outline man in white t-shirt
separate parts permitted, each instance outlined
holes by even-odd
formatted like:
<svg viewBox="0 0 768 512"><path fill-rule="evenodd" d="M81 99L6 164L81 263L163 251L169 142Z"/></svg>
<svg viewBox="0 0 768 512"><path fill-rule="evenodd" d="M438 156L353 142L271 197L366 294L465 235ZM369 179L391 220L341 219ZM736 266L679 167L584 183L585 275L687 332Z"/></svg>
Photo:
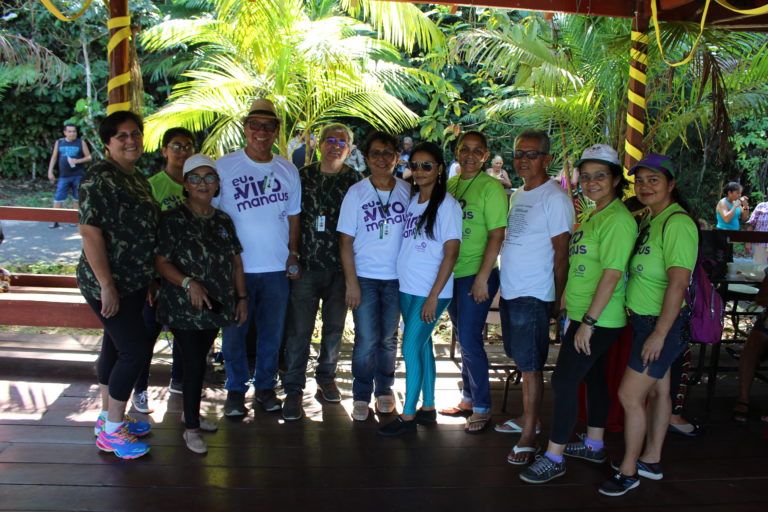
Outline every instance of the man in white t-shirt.
<svg viewBox="0 0 768 512"><path fill-rule="evenodd" d="M248 114L243 120L246 148L224 156L216 162L220 180L220 196L215 199L215 205L231 217L243 249L242 257L248 294L236 300L247 300L249 318L254 320L256 328L256 366L253 377L255 400L267 411L280 411L281 403L274 391L278 366L278 356L283 334L289 295L289 279L296 279L301 271L298 258L301 200L301 186L296 166L282 157L271 152L280 128L280 121L272 101L260 99L253 102ZM224 408L225 416L242 416L247 414L244 399L250 380L246 344L250 321L239 327L232 325L223 330L223 352L227 377L225 385L228 393Z"/></svg>
<svg viewBox="0 0 768 512"><path fill-rule="evenodd" d="M508 457L508 463L522 465L532 461L537 449L536 433L540 428L539 420L543 389L542 371L548 354L550 317L558 314L568 272L568 244L573 227L574 211L571 201L563 189L548 177L546 170L551 160L549 139L545 131L525 130L515 139L514 168L525 184L511 195L506 236L501 252L501 292L500 311L505 351L514 360L523 377L523 415L497 426L496 430L503 432L522 432L518 442Z"/></svg>

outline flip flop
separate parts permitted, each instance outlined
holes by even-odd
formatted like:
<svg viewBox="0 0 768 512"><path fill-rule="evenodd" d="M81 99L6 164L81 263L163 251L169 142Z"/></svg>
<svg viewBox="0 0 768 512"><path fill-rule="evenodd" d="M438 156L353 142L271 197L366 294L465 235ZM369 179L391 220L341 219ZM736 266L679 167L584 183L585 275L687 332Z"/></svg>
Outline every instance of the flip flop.
<svg viewBox="0 0 768 512"><path fill-rule="evenodd" d="M439 411L439 414L446 416L455 417L468 417L473 413L473 409L463 409L459 407L453 407L451 408L443 409Z"/></svg>
<svg viewBox="0 0 768 512"><path fill-rule="evenodd" d="M478 418L473 420L468 418L465 428L465 433L472 435L480 434L487 430L490 424L491 417L487 417L483 418ZM479 429L472 430L468 427L474 424L483 424Z"/></svg>
<svg viewBox="0 0 768 512"><path fill-rule="evenodd" d="M514 465L526 465L530 463L535 456L541 448L537 446L533 447L522 447L515 445L512 450L512 451L507 457L507 463ZM514 456L521 453L525 453L528 454L524 460L520 461L513 459Z"/></svg>
<svg viewBox="0 0 768 512"><path fill-rule="evenodd" d="M509 419L503 423L495 425L494 430L501 433L522 433L523 429L520 425L516 423L514 419ZM541 433L541 427L537 425L536 433L537 435Z"/></svg>

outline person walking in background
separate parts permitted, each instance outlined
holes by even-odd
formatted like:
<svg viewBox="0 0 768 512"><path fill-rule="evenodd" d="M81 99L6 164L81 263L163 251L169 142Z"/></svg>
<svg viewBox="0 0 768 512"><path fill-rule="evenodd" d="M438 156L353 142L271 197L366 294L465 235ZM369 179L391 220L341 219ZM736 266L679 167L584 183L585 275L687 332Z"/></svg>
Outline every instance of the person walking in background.
<svg viewBox="0 0 768 512"><path fill-rule="evenodd" d="M741 196L743 189L739 183L731 182L724 187L724 196L718 203L716 207L716 217L717 221L716 228L726 230L739 230L740 226L740 221L747 221L749 217L749 207L747 198Z"/></svg>
<svg viewBox="0 0 768 512"><path fill-rule="evenodd" d="M497 259L504 236L506 221L507 196L499 182L484 172L483 168L489 155L486 138L481 132L470 131L461 135L457 142L457 156L460 164L461 174L447 181L448 192L459 202L463 212L461 248L454 272L453 299L448 309L462 354L462 397L457 407L440 411L447 415L470 415L464 432L475 434L485 431L489 424L491 404L488 361L484 345L483 332L490 306L499 289L499 272L497 266Z"/></svg>
<svg viewBox="0 0 768 512"><path fill-rule="evenodd" d="M79 289L104 326L101 349L97 364L97 376L101 395L102 409L94 428L97 448L127 459L140 457L149 451L149 446L135 437L149 434L150 423L136 420L124 413L133 386L151 354L153 341L142 320L142 313L154 267L152 259L156 248L159 207L153 198L148 181L135 166L143 151L143 123L140 117L132 112L118 111L106 117L99 127L99 136L107 151L107 158L91 167L81 183L80 226L83 248L76 274Z"/></svg>
<svg viewBox="0 0 768 512"><path fill-rule="evenodd" d="M303 268L300 276L291 282L283 351L285 368L282 381L286 395L281 414L285 420L299 420L303 414L302 403L312 336L318 311L321 306L322 325L320 351L315 371L318 394L326 402L337 403L342 400L335 379L347 311L345 301L345 285L339 251L338 235L336 228L343 199L350 187L358 181L360 175L344 163L350 152L353 136L347 125L332 123L323 127L319 136L320 162L301 167L299 174L301 182L300 253Z"/></svg>
<svg viewBox="0 0 768 512"><path fill-rule="evenodd" d="M301 187L298 171L290 161L271 152L280 130L280 121L273 103L265 98L254 101L242 122L246 144L245 148L221 157L216 163L220 181L220 196L214 199L213 205L230 215L243 248L242 256L248 297L248 316L254 320L256 328L256 363L252 381L255 389L255 401L267 412L281 411L282 403L275 394L276 379L290 291L289 280L298 278L301 271L299 260ZM227 398L224 407L224 415L234 417L246 415L245 394L251 382L246 345L249 322L242 325L231 325L223 330L222 350L225 362Z"/></svg>
<svg viewBox="0 0 768 512"><path fill-rule="evenodd" d="M64 137L57 140L54 145L48 168L48 179L52 182L56 179L53 167L58 166L59 173L54 196L54 208L62 208L71 193L73 208L78 209L78 188L84 172L84 164L92 161L91 154L85 141L78 138L78 128L72 124L66 124L63 131ZM60 227L59 222L55 222L48 227L53 228Z"/></svg>
<svg viewBox="0 0 768 512"><path fill-rule="evenodd" d="M352 357L353 420L364 421L369 417L371 396L375 396L376 410L382 414L391 414L395 409L395 400L392 388L394 383L397 348L397 331L400 314L397 263L411 190L410 184L392 175L397 161L397 137L383 132L373 132L367 138L364 149L371 176L351 186L342 203L337 229L346 288L345 303L352 311L355 327L355 338Z"/></svg>
<svg viewBox="0 0 768 512"><path fill-rule="evenodd" d="M435 395L436 368L431 337L435 324L451 300L453 289L452 273L458 255L462 232L462 211L456 200L446 192L446 176L444 160L440 148L432 143L421 143L414 148L409 164L414 180L414 196L409 203L397 265L400 293L400 304L404 325L402 352L406 367L406 396L402 415L379 429L378 434L385 436L395 436L415 431L418 424L431 424L436 422ZM422 407L417 411L416 406L421 395Z"/></svg>

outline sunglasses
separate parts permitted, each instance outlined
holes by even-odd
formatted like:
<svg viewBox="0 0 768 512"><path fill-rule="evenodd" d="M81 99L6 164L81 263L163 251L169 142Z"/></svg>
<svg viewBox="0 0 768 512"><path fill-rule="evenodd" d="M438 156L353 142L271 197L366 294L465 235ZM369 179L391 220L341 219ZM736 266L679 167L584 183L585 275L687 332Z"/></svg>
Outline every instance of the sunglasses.
<svg viewBox="0 0 768 512"><path fill-rule="evenodd" d="M185 152L192 152L194 149L194 145L189 144L185 145L184 145L177 143L173 143L168 145L169 149L176 153L184 151Z"/></svg>
<svg viewBox="0 0 768 512"><path fill-rule="evenodd" d="M528 160L533 160L537 159L541 155L545 155L548 153L533 150L527 151L519 150L515 150L513 154L515 159L522 159L524 155Z"/></svg>
<svg viewBox="0 0 768 512"><path fill-rule="evenodd" d="M393 151L389 150L378 151L380 150L371 150L368 154L368 158L373 159L383 158L387 160L391 159L397 154Z"/></svg>
<svg viewBox="0 0 768 512"><path fill-rule="evenodd" d="M217 174L210 173L202 176L195 174L191 174L187 175L186 179L189 183L195 185L199 185L202 181L209 185L218 182L219 178Z"/></svg>
<svg viewBox="0 0 768 512"><path fill-rule="evenodd" d="M252 131L257 132L261 130L269 134L273 133L277 130L278 124L277 122L261 122L253 120L249 120L244 123L245 126Z"/></svg>
<svg viewBox="0 0 768 512"><path fill-rule="evenodd" d="M348 146L348 142L340 140L336 138L332 137L329 137L322 141L331 145L337 146L342 149L343 149Z"/></svg>
<svg viewBox="0 0 768 512"><path fill-rule="evenodd" d="M416 171L420 169L425 170L423 171L430 172L434 168L436 168L438 164L434 162L418 162L414 161L408 163L408 166L411 170Z"/></svg>

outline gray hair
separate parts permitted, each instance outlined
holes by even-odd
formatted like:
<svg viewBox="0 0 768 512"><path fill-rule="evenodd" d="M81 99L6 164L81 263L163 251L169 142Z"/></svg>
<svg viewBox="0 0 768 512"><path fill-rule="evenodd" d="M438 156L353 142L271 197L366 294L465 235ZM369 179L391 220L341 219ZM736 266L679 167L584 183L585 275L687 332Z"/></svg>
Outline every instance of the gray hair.
<svg viewBox="0 0 768 512"><path fill-rule="evenodd" d="M348 138L348 143L351 145L354 141L354 137L353 133L349 127L341 123L331 123L326 125L322 128L320 133L319 140L321 142L325 141L329 133L342 131L345 132Z"/></svg>
<svg viewBox="0 0 768 512"><path fill-rule="evenodd" d="M550 142L548 134L544 130L527 129L516 136L514 143L515 149L520 139L531 139L539 141L539 151L545 154L549 154L550 150Z"/></svg>
<svg viewBox="0 0 768 512"><path fill-rule="evenodd" d="M498 159L503 161L503 157L501 155L497 154L492 158L492 162Z"/></svg>

